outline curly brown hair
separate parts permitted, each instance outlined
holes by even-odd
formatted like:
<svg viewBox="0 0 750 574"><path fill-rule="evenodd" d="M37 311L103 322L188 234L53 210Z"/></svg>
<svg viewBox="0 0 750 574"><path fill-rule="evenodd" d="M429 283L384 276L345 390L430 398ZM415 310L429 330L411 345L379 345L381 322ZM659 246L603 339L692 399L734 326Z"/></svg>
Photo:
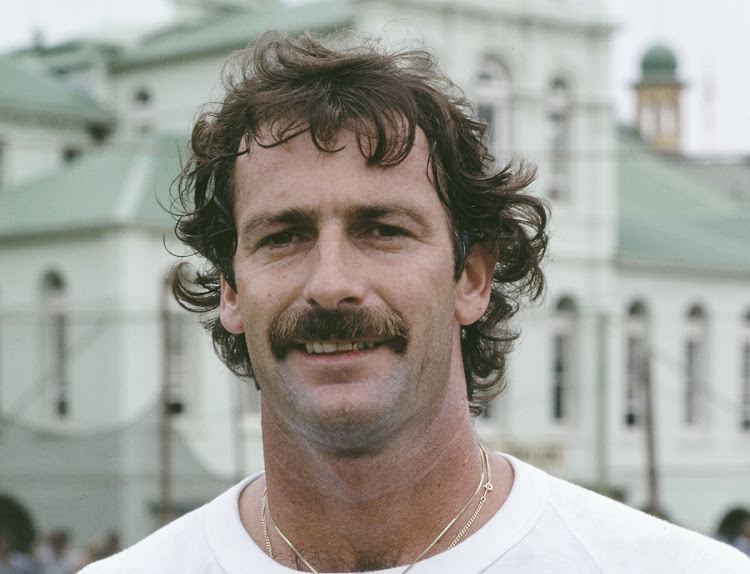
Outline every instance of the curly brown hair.
<svg viewBox="0 0 750 574"><path fill-rule="evenodd" d="M534 179L534 169L519 161L498 169L485 143L486 126L475 120L471 105L450 80L437 70L436 60L426 49L387 52L376 39L361 41L357 46L333 48L328 41L307 34L296 38L269 31L249 49L236 53L224 70L225 99L217 107L203 111L193 128L190 153L177 180L179 194L176 232L179 238L209 262L204 268L188 274L183 263L174 272L173 293L184 308L205 314L204 325L211 332L215 349L230 369L240 377L254 376L244 336L226 332L218 317L221 275L234 288L233 256L236 248L234 217L234 161L263 129L264 141L270 131L274 142L281 143L307 130L318 149L335 153L336 136L343 128L354 131L369 166L392 167L405 159L413 148L417 129L421 129L430 145L429 169L437 194L449 214L455 258L455 280L461 276L467 254L474 248L493 250L497 256L489 305L482 319L462 329L461 345L471 413L477 414L503 390L507 356L517 335L507 324L523 299L536 300L543 293L545 282L540 264L547 246L547 210L545 202L525 191Z"/></svg>

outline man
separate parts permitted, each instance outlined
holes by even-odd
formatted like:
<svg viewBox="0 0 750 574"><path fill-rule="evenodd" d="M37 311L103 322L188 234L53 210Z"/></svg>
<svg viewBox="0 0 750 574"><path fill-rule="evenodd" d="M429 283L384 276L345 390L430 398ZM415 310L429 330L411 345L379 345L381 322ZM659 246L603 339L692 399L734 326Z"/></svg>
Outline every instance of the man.
<svg viewBox="0 0 750 574"><path fill-rule="evenodd" d="M525 192L533 175L522 166L498 170L482 142L485 130L425 52L384 53L373 43L349 49L330 49L310 37L293 39L271 34L242 56L221 108L200 117L192 135L192 155L184 170L180 188L185 209L177 234L210 263L194 277L178 273L173 291L188 309L217 313L207 322L217 351L234 373L253 378L260 390L265 473L249 478L207 505L178 520L128 550L85 570L86 574L128 572L225 574L308 572L546 573L750 572L750 563L734 550L553 478L509 456L485 451L474 434L471 417L502 390L505 357L513 337L506 324L524 297L537 298L544 287L540 264L546 245L544 204Z"/></svg>
<svg viewBox="0 0 750 574"><path fill-rule="evenodd" d="M0 493L0 574L39 574L41 570L38 561L32 557L34 543L36 535L36 531L32 517L26 506L11 496Z"/></svg>
<svg viewBox="0 0 750 574"><path fill-rule="evenodd" d="M716 534L716 538L721 541L730 544L750 557L750 512L746 508L736 507L727 512L722 518L718 526Z"/></svg>

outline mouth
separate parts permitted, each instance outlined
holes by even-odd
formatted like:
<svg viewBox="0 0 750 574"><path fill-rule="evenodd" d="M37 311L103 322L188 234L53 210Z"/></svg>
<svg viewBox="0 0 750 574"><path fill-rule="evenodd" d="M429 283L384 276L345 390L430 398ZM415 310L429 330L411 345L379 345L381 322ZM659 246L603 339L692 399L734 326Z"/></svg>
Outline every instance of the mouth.
<svg viewBox="0 0 750 574"><path fill-rule="evenodd" d="M301 345L308 354L329 354L347 352L356 352L373 348L380 343L373 341L314 341L310 342L305 342Z"/></svg>

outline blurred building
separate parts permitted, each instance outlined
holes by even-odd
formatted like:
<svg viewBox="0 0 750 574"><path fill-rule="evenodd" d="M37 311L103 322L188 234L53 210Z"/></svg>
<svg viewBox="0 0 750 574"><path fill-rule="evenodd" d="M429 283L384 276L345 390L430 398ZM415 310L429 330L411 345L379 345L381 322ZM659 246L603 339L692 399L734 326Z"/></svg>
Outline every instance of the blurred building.
<svg viewBox="0 0 750 574"><path fill-rule="evenodd" d="M181 0L178 22L127 45L81 40L55 46L36 46L0 59L0 98L0 461L0 484L33 504L40 524L72 526L80 538L117 526L129 543L155 529L166 513L181 513L210 499L238 477L262 468L257 394L252 385L235 379L220 365L198 323L171 302L164 283L177 254L185 255L172 236L174 221L163 211L198 105L221 97L220 72L225 57L271 27L288 31L356 29L386 36L389 41L418 37L435 50L445 71L475 102L477 116L491 125L490 144L500 160L519 154L539 164L538 191L550 198L554 220L546 304L524 312L517 322L524 330L511 362L509 388L476 423L486 441L574 481L615 495L636 506L657 506L677 522L707 532L727 507L750 497L750 166L734 158L691 160L679 155L679 80L672 54L662 46L644 60L640 128L616 128L608 86L608 45L612 29L601 0L402 1L398 5L371 0L318 2L289 6L276 2Z"/></svg>

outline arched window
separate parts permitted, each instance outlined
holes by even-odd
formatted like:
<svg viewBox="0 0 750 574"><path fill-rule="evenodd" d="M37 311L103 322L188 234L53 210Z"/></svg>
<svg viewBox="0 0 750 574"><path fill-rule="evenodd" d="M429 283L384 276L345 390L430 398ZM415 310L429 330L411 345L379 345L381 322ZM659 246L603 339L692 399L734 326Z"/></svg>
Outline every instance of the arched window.
<svg viewBox="0 0 750 574"><path fill-rule="evenodd" d="M743 430L750 432L750 311L748 311L744 318L743 325L741 349L741 380L740 403L740 425Z"/></svg>
<svg viewBox="0 0 750 574"><path fill-rule="evenodd" d="M68 304L66 286L65 282L60 274L54 271L48 271L42 279L42 301L44 328L44 345L48 359L47 366L50 382L49 387L52 401L53 413L58 419L65 419L69 413L69 384L67 370L68 356Z"/></svg>
<svg viewBox="0 0 750 574"><path fill-rule="evenodd" d="M508 75L504 66L494 58L486 57L482 62L476 82L475 94L477 119L488 126L487 145L496 159L502 158L503 154L507 154L509 148L510 120L509 102L510 98L509 88L510 84Z"/></svg>
<svg viewBox="0 0 750 574"><path fill-rule="evenodd" d="M706 314L700 306L694 306L687 312L685 330L685 354L684 363L683 422L690 427L701 423L704 416L702 405L702 396L705 391L707 367L706 347L707 331L707 321Z"/></svg>
<svg viewBox="0 0 750 574"><path fill-rule="evenodd" d="M190 353L188 342L188 320L187 313L176 302L172 294L169 281L165 281L163 285L161 315L161 326L163 345L163 355L164 367L163 374L164 406L171 415L180 415L185 411L187 399L188 379L192 375L189 363Z"/></svg>
<svg viewBox="0 0 750 574"><path fill-rule="evenodd" d="M570 117L571 101L569 88L563 79L555 79L551 85L547 105L547 116L549 133L550 167L550 180L548 191L550 198L557 200L565 200L569 198L570 178Z"/></svg>
<svg viewBox="0 0 750 574"><path fill-rule="evenodd" d="M644 411L645 387L650 381L651 372L649 342L649 321L647 309L642 302L633 302L628 309L626 321L626 356L624 424L629 427L639 426L643 421Z"/></svg>
<svg viewBox="0 0 750 574"><path fill-rule="evenodd" d="M570 419L571 411L572 388L574 383L576 347L577 315L575 303L570 297L562 297L554 309L553 326L552 378L551 409L552 419L558 423L564 423Z"/></svg>

